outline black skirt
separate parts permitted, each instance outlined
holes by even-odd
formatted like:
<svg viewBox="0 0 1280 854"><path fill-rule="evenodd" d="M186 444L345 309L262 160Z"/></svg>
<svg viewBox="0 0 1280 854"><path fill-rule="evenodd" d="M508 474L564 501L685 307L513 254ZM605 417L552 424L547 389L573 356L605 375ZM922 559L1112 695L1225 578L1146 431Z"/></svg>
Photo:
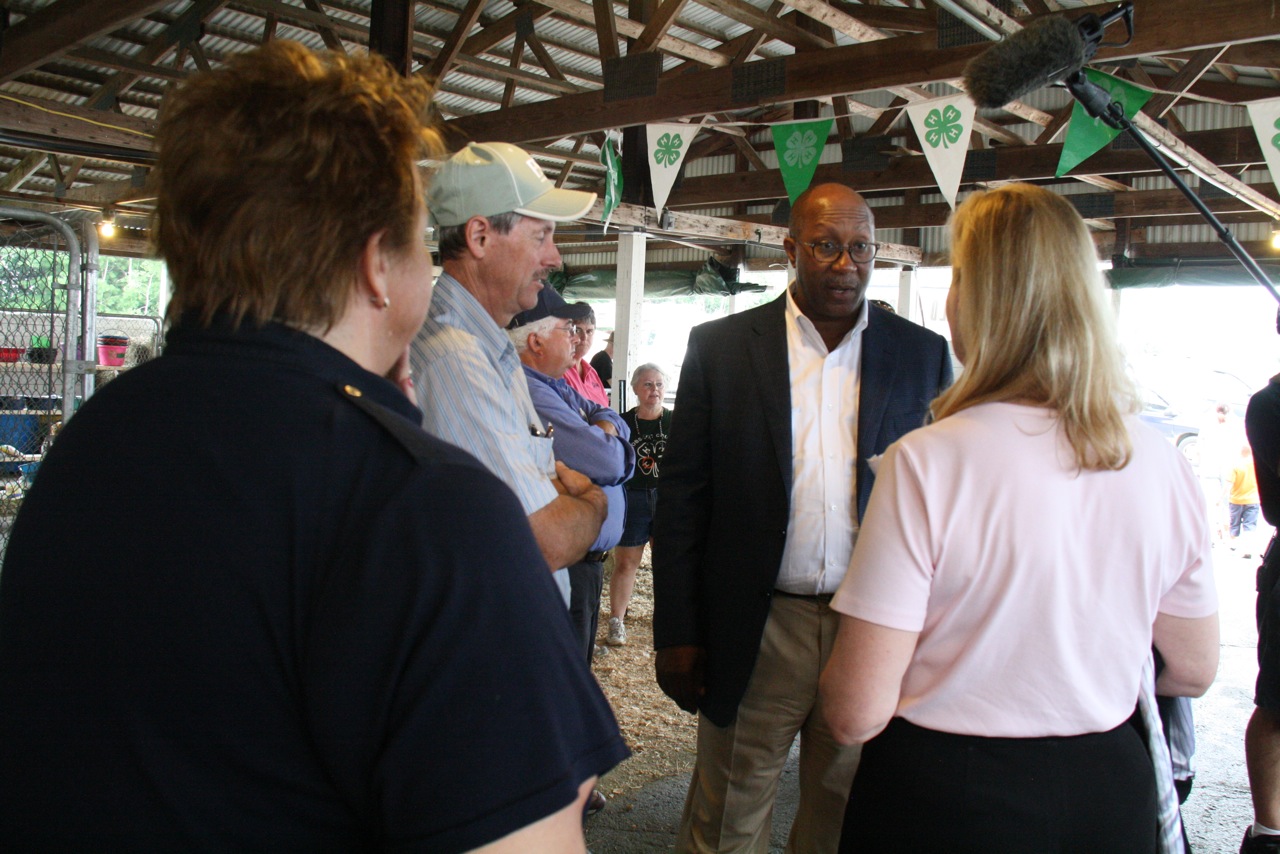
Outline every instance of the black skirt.
<svg viewBox="0 0 1280 854"><path fill-rule="evenodd" d="M850 796L840 847L840 852L936 852L985 854L1047 852L1088 852L1092 854L1140 854L1157 851L1157 800L1153 767L1140 733L1130 721L1108 732L1067 737L993 738L952 734L925 729L896 717L880 735L866 744Z"/></svg>

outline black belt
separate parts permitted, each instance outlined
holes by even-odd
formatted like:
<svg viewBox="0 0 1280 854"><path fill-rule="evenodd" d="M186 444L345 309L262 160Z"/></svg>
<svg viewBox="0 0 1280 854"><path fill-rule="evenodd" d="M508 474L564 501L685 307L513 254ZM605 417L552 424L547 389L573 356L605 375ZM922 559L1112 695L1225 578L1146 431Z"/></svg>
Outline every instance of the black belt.
<svg viewBox="0 0 1280 854"><path fill-rule="evenodd" d="M592 551L585 554L582 560L583 562L596 563L601 563L607 558L610 552L607 550L602 551Z"/></svg>
<svg viewBox="0 0 1280 854"><path fill-rule="evenodd" d="M790 598L830 603L834 594L818 594L810 595L793 593L779 589L774 589L774 595Z"/></svg>

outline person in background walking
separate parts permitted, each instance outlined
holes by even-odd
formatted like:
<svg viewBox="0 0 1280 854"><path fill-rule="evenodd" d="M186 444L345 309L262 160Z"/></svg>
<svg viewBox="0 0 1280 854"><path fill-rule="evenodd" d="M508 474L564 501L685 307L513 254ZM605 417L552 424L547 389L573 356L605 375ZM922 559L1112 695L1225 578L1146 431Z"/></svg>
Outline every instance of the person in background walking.
<svg viewBox="0 0 1280 854"><path fill-rule="evenodd" d="M1228 497L1230 549L1236 550L1238 540L1245 559L1251 558L1255 548L1254 539L1259 511L1259 493L1254 461L1250 445L1246 442L1240 447L1230 473L1229 493Z"/></svg>

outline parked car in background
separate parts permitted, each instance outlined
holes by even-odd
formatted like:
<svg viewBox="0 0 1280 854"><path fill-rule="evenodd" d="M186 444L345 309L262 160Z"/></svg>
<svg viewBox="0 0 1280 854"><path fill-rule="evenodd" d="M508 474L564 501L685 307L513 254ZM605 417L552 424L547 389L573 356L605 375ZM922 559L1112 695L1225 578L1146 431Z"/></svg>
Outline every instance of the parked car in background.
<svg viewBox="0 0 1280 854"><path fill-rule="evenodd" d="M1173 443L1194 468L1198 466L1199 460L1198 450L1199 414L1184 415L1161 395L1147 388L1142 388L1141 392L1144 405L1139 417L1154 427Z"/></svg>

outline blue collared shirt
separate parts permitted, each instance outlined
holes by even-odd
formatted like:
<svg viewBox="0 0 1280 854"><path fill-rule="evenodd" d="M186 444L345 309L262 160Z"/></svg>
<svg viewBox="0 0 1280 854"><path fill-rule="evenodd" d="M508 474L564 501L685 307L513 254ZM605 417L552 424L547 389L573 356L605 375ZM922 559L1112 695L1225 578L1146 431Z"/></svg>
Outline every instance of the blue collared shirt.
<svg viewBox="0 0 1280 854"><path fill-rule="evenodd" d="M599 535L591 551L609 550L621 539L625 518L625 497L623 484L634 474L635 454L630 442L630 430L617 412L587 399L577 392L562 378L553 378L523 364L530 397L541 419L552 427L554 457L585 475L602 488L608 500L608 513ZM591 424L605 420L617 429L619 436L612 436Z"/></svg>
<svg viewBox="0 0 1280 854"><path fill-rule="evenodd" d="M458 280L444 272L437 281L427 319L412 344L410 358L418 403L423 411L423 430L470 453L513 490L528 515L554 501L559 494L551 481L555 475L552 442L544 433L537 411L533 407L520 363L509 337ZM567 572L556 572L556 579L567 597Z"/></svg>

